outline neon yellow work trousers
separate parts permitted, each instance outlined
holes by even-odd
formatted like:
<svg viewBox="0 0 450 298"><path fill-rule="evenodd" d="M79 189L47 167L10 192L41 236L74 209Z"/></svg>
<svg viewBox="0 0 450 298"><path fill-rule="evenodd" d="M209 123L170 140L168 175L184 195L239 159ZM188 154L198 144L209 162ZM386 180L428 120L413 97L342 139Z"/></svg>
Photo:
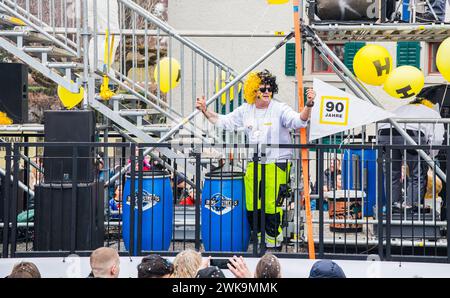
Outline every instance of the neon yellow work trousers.
<svg viewBox="0 0 450 298"><path fill-rule="evenodd" d="M261 188L263 184L261 182L261 171L262 165L258 164L257 199L257 208L254 207L254 176L255 166L253 162L250 162L247 167L244 182L245 186L246 206L248 213L248 219L252 230L255 226L260 233L260 217L262 212L265 212L265 231L266 235L265 240L268 247L279 246L282 240L282 232L281 225L283 213L282 205L285 199L290 195L289 190L289 179L291 164L286 162L282 163L270 163L265 165L264 202L264 211L261 210L261 201L262 193ZM253 212L257 212L256 223L254 221L255 217Z"/></svg>

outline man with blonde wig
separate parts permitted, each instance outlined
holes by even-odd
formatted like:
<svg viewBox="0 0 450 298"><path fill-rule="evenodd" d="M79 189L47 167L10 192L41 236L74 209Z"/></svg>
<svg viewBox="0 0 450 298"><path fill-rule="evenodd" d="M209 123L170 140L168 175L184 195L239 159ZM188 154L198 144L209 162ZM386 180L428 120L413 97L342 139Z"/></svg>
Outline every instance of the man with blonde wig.
<svg viewBox="0 0 450 298"><path fill-rule="evenodd" d="M290 132L292 130L306 127L311 114L311 110L314 104L315 93L312 89L308 89L306 107L299 113L295 111L285 103L273 99L273 95L279 91L276 82L276 77L267 70L256 73L250 73L244 85L244 95L246 102L232 112L226 115L221 115L207 110L205 98L197 99L196 106L212 124L219 128L230 131L240 128L244 128L250 144L289 144L293 141ZM254 163L249 161L246 168L245 185L247 216L251 227L257 226L258 236L261 230L260 221L262 213L261 208L261 164L265 164L265 179L264 183L265 189L264 197L265 207L265 242L267 248L281 249L283 238L281 225L283 201L290 196L289 177L293 153L291 149L277 148L273 146L265 150L266 156L258 165L258 187L257 191L258 203L255 207L253 196L254 176ZM257 222L253 223L254 212L257 213Z"/></svg>
<svg viewBox="0 0 450 298"><path fill-rule="evenodd" d="M107 247L101 247L92 252L90 259L91 273L90 277L101 278L118 278L120 270L119 264L120 266L120 259L117 251L111 248Z"/></svg>

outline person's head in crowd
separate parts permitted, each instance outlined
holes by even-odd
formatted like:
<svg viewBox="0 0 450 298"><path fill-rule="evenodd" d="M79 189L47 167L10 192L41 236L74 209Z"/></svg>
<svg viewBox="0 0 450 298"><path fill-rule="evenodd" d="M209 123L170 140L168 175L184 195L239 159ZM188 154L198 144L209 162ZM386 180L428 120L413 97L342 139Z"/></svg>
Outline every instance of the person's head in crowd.
<svg viewBox="0 0 450 298"><path fill-rule="evenodd" d="M176 179L177 187L180 188L185 188L186 186L186 179L184 175L180 173L177 173L176 175Z"/></svg>
<svg viewBox="0 0 450 298"><path fill-rule="evenodd" d="M174 267L172 263L170 263L167 259L163 258L159 255L150 255L143 258L141 262L137 267L138 273L138 278L170 278L174 271Z"/></svg>
<svg viewBox="0 0 450 298"><path fill-rule="evenodd" d="M337 190L341 190L342 188L342 174L339 173L336 177L336 188Z"/></svg>
<svg viewBox="0 0 450 298"><path fill-rule="evenodd" d="M173 263L174 267L174 272L173 277L178 278L194 278L202 264L202 258L201 253L195 251L190 249L181 252L176 256Z"/></svg>
<svg viewBox="0 0 450 298"><path fill-rule="evenodd" d="M335 172L340 173L340 165L341 167L340 160L338 159L336 159L332 158L334 159L330 159L330 164L329 168L331 172Z"/></svg>
<svg viewBox="0 0 450 298"><path fill-rule="evenodd" d="M104 159L103 161L104 156L103 152L99 152L97 155L95 162L98 170L100 171L103 170L104 166Z"/></svg>
<svg viewBox="0 0 450 298"><path fill-rule="evenodd" d="M279 261L277 257L269 253L266 253L259 261L257 264L255 272L255 278L281 278L281 266Z"/></svg>
<svg viewBox="0 0 450 298"><path fill-rule="evenodd" d="M107 247L102 247L93 251L90 257L90 264L92 272L91 275L96 278L116 278L119 276L120 268L120 259L117 251L111 248Z"/></svg>
<svg viewBox="0 0 450 298"><path fill-rule="evenodd" d="M216 266L211 266L198 270L196 277L197 278L225 278L223 271Z"/></svg>
<svg viewBox="0 0 450 298"><path fill-rule="evenodd" d="M334 262L330 260L320 260L315 263L314 264L311 269L310 272L309 278L346 278L345 274L341 267L337 264Z"/></svg>
<svg viewBox="0 0 450 298"><path fill-rule="evenodd" d="M11 278L41 278L41 275L37 267L34 263L30 262L20 262L14 266L11 273L6 277Z"/></svg>
<svg viewBox="0 0 450 298"><path fill-rule="evenodd" d="M123 192L123 185L120 185L116 186L116 187L114 191L114 200L117 201L121 201Z"/></svg>

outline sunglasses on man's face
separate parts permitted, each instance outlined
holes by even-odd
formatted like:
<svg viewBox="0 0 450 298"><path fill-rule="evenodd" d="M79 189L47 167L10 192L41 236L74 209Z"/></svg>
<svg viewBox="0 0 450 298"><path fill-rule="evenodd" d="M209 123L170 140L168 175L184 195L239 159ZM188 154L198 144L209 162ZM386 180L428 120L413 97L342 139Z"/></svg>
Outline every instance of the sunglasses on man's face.
<svg viewBox="0 0 450 298"><path fill-rule="evenodd" d="M270 86L268 87L260 87L259 90L260 92L265 93L266 91L271 92L272 92L272 88Z"/></svg>

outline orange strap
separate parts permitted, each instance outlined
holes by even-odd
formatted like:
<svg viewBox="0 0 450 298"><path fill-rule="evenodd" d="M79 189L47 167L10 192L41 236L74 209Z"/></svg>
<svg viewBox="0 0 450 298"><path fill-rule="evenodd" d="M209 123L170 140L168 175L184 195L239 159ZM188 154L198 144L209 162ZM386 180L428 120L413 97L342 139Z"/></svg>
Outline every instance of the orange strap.
<svg viewBox="0 0 450 298"><path fill-rule="evenodd" d="M307 229L308 250L310 259L315 259L315 251L313 235L312 219L311 214L309 178L309 168L308 149L306 148L301 149L302 168L303 176L303 187L304 191L306 215ZM299 11L302 7L299 0L293 0L294 25L296 48L296 68L298 87L299 102L298 107L301 112L304 108L303 77L302 49L300 20ZM301 144L307 144L306 133L306 128L302 128L300 131L300 140Z"/></svg>

